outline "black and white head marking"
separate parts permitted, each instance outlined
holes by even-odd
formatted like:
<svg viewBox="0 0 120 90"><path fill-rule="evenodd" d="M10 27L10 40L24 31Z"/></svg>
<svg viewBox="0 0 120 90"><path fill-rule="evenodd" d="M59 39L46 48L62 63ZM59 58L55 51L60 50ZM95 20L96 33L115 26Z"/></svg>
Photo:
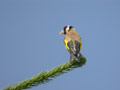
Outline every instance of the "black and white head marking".
<svg viewBox="0 0 120 90"><path fill-rule="evenodd" d="M64 31L65 33L70 31L73 27L73 26L68 25L64 27Z"/></svg>

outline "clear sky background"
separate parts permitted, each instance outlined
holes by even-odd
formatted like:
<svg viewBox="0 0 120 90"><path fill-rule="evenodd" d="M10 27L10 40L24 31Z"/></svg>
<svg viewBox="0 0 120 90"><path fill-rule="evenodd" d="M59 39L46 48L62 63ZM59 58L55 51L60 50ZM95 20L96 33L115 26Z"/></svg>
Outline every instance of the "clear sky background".
<svg viewBox="0 0 120 90"><path fill-rule="evenodd" d="M77 32L81 35L82 39L82 48L81 52L87 59L86 65L81 68L74 69L74 70L59 76L54 79L48 83L40 85L29 90L120 90L120 0L0 0L0 89L12 84L28 79L37 74L43 70L49 70L57 65L65 63L69 60L69 54L65 48L63 41L63 35L58 35L65 25L71 25L75 27Z"/></svg>

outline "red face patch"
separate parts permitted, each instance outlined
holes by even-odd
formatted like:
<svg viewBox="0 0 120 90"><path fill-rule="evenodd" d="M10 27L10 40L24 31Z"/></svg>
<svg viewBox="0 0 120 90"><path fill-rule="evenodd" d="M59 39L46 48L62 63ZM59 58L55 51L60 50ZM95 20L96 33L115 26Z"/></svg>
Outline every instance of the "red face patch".
<svg viewBox="0 0 120 90"><path fill-rule="evenodd" d="M64 26L64 31L67 27L68 26Z"/></svg>

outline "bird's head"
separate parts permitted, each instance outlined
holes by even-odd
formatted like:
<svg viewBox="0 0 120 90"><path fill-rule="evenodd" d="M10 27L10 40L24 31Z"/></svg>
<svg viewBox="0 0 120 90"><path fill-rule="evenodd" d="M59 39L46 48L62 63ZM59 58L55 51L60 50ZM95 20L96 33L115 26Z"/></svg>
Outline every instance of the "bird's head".
<svg viewBox="0 0 120 90"><path fill-rule="evenodd" d="M67 25L68 26L64 26L63 30L59 33L61 34L65 34L69 32L73 27L74 26Z"/></svg>

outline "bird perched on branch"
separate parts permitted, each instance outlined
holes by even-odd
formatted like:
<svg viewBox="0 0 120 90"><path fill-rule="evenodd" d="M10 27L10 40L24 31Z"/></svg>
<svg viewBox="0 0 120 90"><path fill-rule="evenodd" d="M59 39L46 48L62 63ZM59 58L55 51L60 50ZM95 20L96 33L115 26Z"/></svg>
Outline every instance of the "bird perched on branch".
<svg viewBox="0 0 120 90"><path fill-rule="evenodd" d="M60 34L64 34L64 43L67 50L69 51L70 55L70 61L75 61L80 62L80 58L81 54L80 55L81 45L81 40L80 36L76 31L74 27L72 26L66 25L68 26L65 26L61 32L60 33Z"/></svg>

